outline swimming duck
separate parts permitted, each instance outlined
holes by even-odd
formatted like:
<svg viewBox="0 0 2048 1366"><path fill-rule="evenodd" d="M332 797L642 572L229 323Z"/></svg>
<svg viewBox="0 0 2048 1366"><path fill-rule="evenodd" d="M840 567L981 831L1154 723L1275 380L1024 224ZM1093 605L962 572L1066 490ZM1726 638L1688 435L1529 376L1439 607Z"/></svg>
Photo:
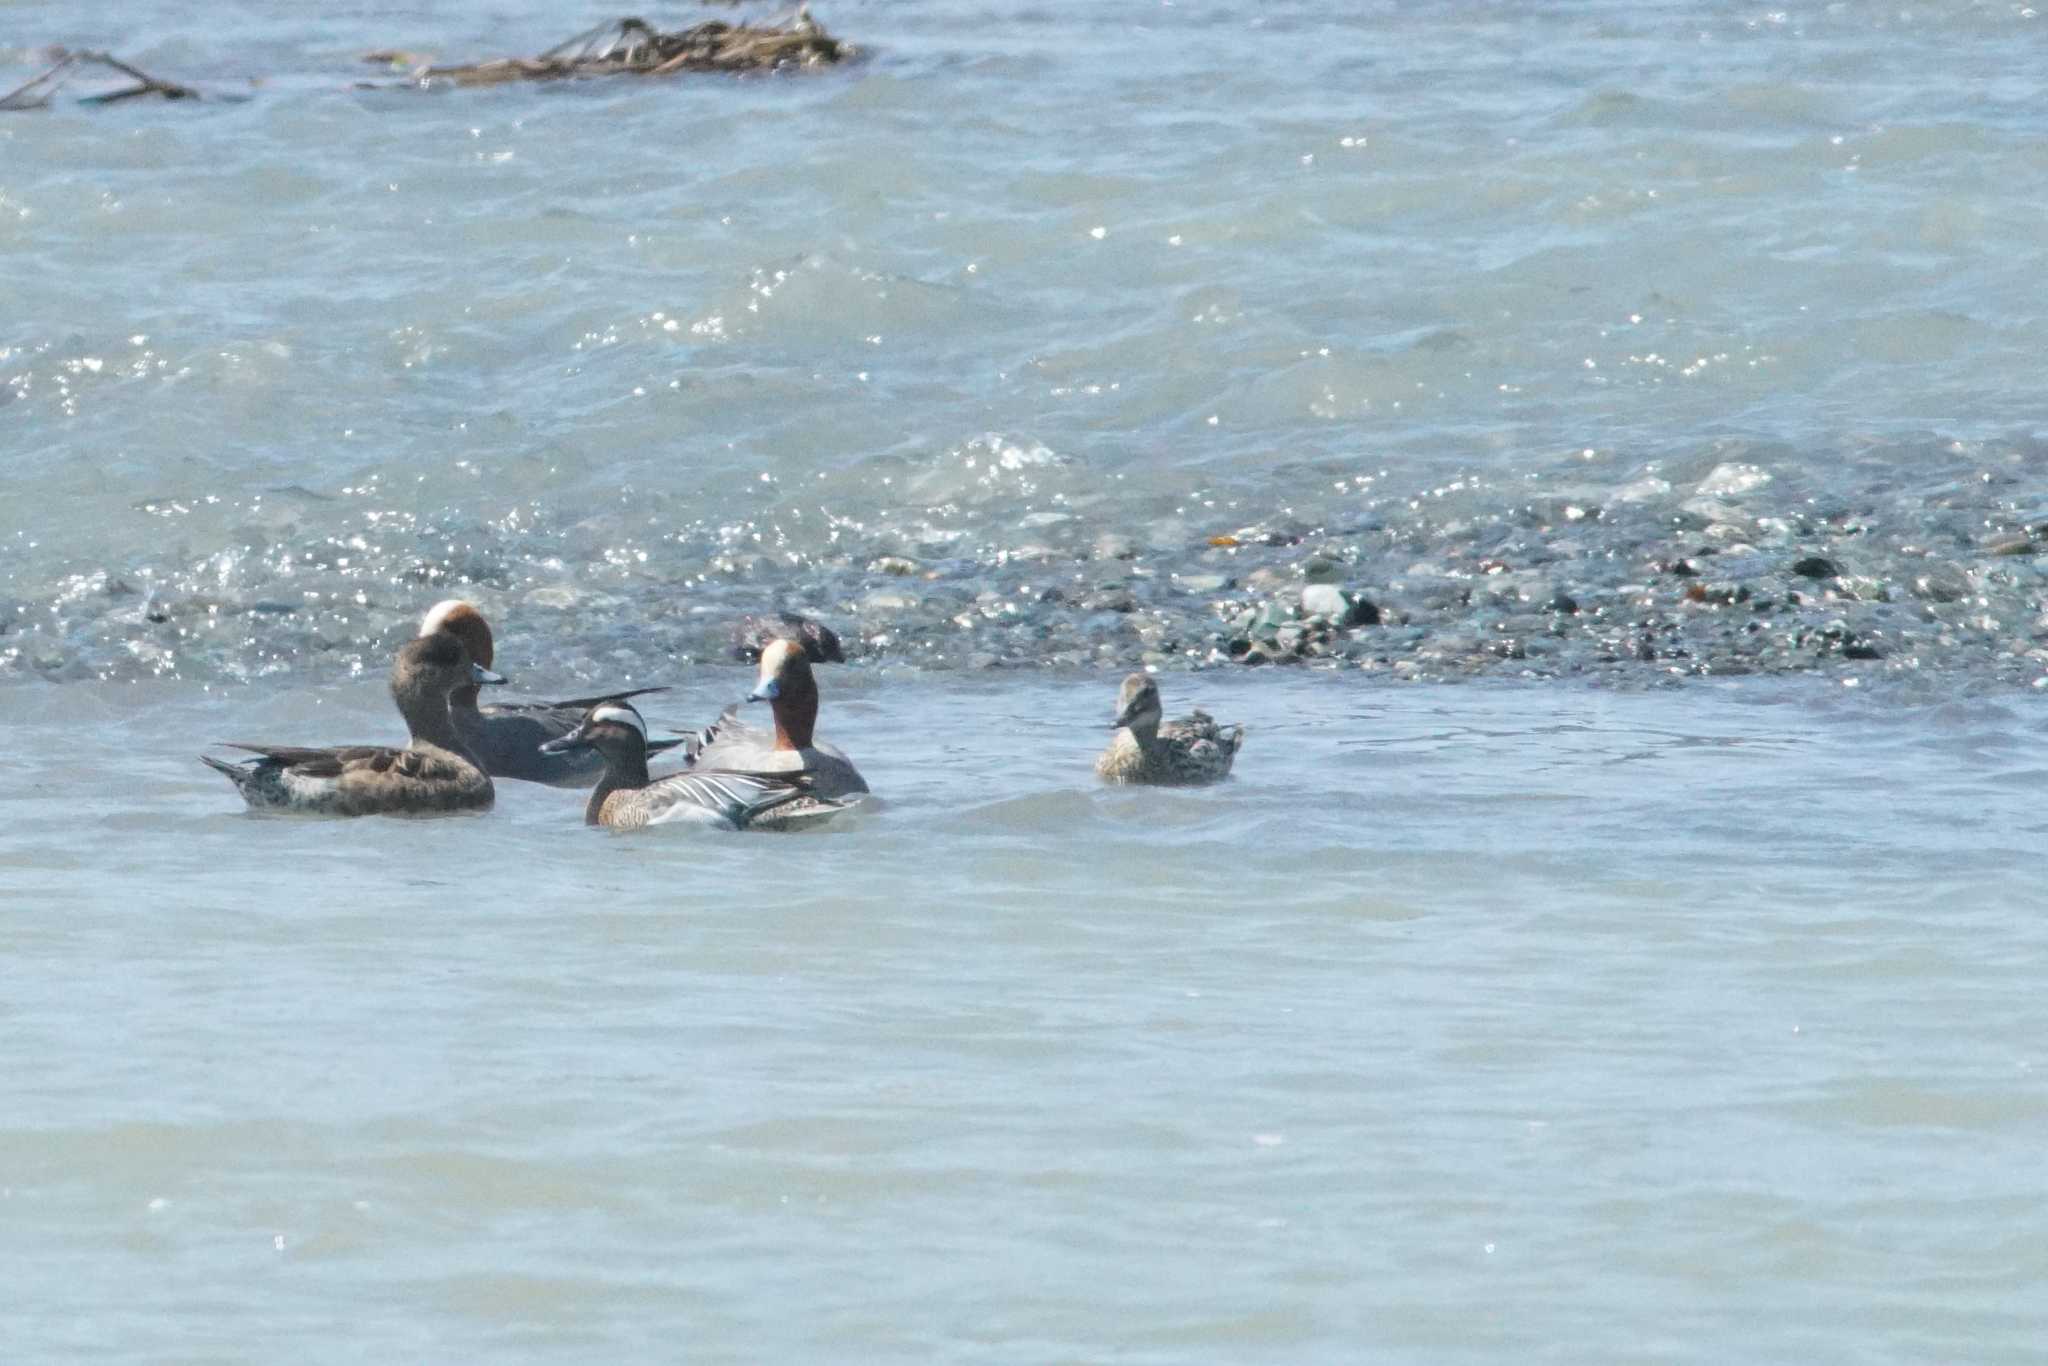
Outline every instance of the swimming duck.
<svg viewBox="0 0 2048 1366"><path fill-rule="evenodd" d="M747 614L734 623L731 634L733 656L743 662L757 663L764 648L775 639L784 638L800 641L812 663L845 663L843 647L836 633L823 623L791 611L781 610L771 614Z"/></svg>
<svg viewBox="0 0 2048 1366"><path fill-rule="evenodd" d="M450 708L456 729L484 769L493 776L566 787L586 788L604 773L604 761L592 750L553 754L542 751L542 744L573 732L592 706L607 699L633 697L666 690L654 687L561 701L500 703L479 707L477 687L465 684L451 699ZM494 661L494 641L488 622L474 605L464 600L447 600L434 605L421 621L422 636L442 629L461 638L476 662L488 669ZM679 740L656 740L648 748L657 752L683 743Z"/></svg>
<svg viewBox="0 0 2048 1366"><path fill-rule="evenodd" d="M808 773L817 797L833 799L868 793L868 785L840 749L813 739L819 699L809 657L801 641L775 639L762 649L757 684L744 700L769 702L775 726L771 734L740 719L738 704L727 709L716 722L689 739L688 757L692 768L706 767L764 773Z"/></svg>
<svg viewBox="0 0 2048 1366"><path fill-rule="evenodd" d="M1111 783L1157 785L1199 785L1216 781L1228 775L1245 735L1241 725L1224 730L1207 713L1197 710L1184 719L1162 724L1163 709L1155 679L1143 673L1132 673L1121 683L1114 725L1119 731L1094 765L1099 776Z"/></svg>
<svg viewBox="0 0 2048 1366"><path fill-rule="evenodd" d="M652 779L647 770L648 745L644 718L622 697L594 704L575 730L542 746L551 756L591 751L603 760L606 771L592 793L585 815L586 824L622 829L637 829L657 824L686 823L740 831L752 825L781 829L823 821L846 805L814 796L808 776L736 772L699 767Z"/></svg>
<svg viewBox="0 0 2048 1366"><path fill-rule="evenodd" d="M398 653L391 676L391 692L412 736L407 747L361 746L302 748L232 743L225 747L247 751L259 757L232 764L202 755L202 761L230 778L252 808L328 816L425 815L488 810L494 802L494 787L451 723L449 697L459 687L505 681L472 660L462 640L444 631L410 640Z"/></svg>

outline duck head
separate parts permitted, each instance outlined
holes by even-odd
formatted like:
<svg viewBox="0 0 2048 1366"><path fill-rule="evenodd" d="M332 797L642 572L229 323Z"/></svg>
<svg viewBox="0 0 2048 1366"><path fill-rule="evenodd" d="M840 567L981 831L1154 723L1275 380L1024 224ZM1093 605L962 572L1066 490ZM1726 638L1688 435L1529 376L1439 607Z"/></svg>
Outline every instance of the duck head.
<svg viewBox="0 0 2048 1366"><path fill-rule="evenodd" d="M562 755L585 750L596 750L613 767L627 767L636 761L644 767L647 750L646 723L637 710L623 699L602 700L591 707L573 731L539 745L540 753L548 755Z"/></svg>
<svg viewBox="0 0 2048 1366"><path fill-rule="evenodd" d="M447 700L456 689L504 683L506 679L475 662L461 638L443 630L408 641L397 654L390 681L390 689L402 712L410 717L416 708L431 716L438 706L444 719Z"/></svg>
<svg viewBox="0 0 2048 1366"><path fill-rule="evenodd" d="M1116 714L1111 726L1155 734L1162 719L1162 707L1156 681L1145 673L1133 673L1124 679L1120 688Z"/></svg>
<svg viewBox="0 0 2048 1366"><path fill-rule="evenodd" d="M461 640L473 661L488 670L494 662L494 642L491 628L479 610L467 600L451 599L435 604L423 617L420 628L422 638L443 631ZM451 697L451 706L475 709L479 692L475 685L465 684Z"/></svg>
<svg viewBox="0 0 2048 1366"><path fill-rule="evenodd" d="M770 614L742 616L734 625L732 638L734 656L744 662L757 663L764 649L777 638L799 641L813 664L845 662L844 650L837 634L825 624L797 613L785 610Z"/></svg>
<svg viewBox="0 0 2048 1366"><path fill-rule="evenodd" d="M801 642L788 639L772 640L762 651L757 682L746 701L769 701L774 715L777 750L799 750L811 747L818 706L818 696L810 660Z"/></svg>

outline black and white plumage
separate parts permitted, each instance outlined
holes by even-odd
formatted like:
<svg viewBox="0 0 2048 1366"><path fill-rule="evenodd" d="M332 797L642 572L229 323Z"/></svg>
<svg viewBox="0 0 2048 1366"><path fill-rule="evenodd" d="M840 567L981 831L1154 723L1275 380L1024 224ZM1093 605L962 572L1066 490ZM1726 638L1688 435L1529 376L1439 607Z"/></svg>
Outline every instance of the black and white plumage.
<svg viewBox="0 0 2048 1366"><path fill-rule="evenodd" d="M733 830L755 827L786 830L821 823L844 809L847 803L818 797L808 775L764 773L699 766L655 779L647 773L646 723L628 701L605 698L592 707L575 731L542 747L556 754L590 748L603 756L606 767L586 809L586 823L624 830L679 823Z"/></svg>

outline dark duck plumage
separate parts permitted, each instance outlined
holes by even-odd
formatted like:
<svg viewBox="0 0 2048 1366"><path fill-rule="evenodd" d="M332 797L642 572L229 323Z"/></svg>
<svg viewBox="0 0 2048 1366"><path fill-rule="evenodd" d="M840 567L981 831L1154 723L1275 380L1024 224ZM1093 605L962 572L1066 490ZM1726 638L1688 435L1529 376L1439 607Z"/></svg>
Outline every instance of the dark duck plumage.
<svg viewBox="0 0 2048 1366"><path fill-rule="evenodd" d="M658 686L558 701L479 704L478 688L467 685L454 693L449 706L456 729L486 771L495 777L581 789L596 781L604 771L603 759L591 751L545 752L542 745L573 732L593 705L610 698L629 698L666 690ZM429 609L422 622L422 634L443 630L460 637L477 662L489 669L494 661L494 639L488 622L474 605L464 600L446 600ZM682 743L678 740L650 741L649 750L658 752Z"/></svg>
<svg viewBox="0 0 2048 1366"><path fill-rule="evenodd" d="M448 698L457 687L504 681L473 661L462 641L447 632L438 632L409 641L398 653L391 676L390 690L412 737L406 747L362 746L311 748L232 743L224 747L248 751L256 758L231 764L203 755L201 761L230 778L253 809L342 817L377 814L432 815L488 810L495 800L492 783L453 727Z"/></svg>

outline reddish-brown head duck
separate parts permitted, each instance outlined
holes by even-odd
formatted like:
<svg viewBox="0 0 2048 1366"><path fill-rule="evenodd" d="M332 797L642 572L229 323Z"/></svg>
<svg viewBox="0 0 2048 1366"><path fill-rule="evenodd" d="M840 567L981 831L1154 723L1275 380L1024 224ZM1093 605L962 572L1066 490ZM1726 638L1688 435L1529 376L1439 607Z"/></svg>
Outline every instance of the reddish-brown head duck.
<svg viewBox="0 0 2048 1366"><path fill-rule="evenodd" d="M479 706L476 686L458 689L449 702L453 723L487 772L496 777L581 788L592 786L605 772L602 758L589 749L560 754L543 753L541 746L576 729L591 706L602 698L577 698L558 701L501 703ZM494 661L494 640L490 625L476 606L465 600L446 600L431 607L421 622L422 635L441 631L459 638L475 661L488 669ZM608 693L608 698L627 698L664 690L658 687ZM680 741L656 741L649 744L650 753L668 749Z"/></svg>

